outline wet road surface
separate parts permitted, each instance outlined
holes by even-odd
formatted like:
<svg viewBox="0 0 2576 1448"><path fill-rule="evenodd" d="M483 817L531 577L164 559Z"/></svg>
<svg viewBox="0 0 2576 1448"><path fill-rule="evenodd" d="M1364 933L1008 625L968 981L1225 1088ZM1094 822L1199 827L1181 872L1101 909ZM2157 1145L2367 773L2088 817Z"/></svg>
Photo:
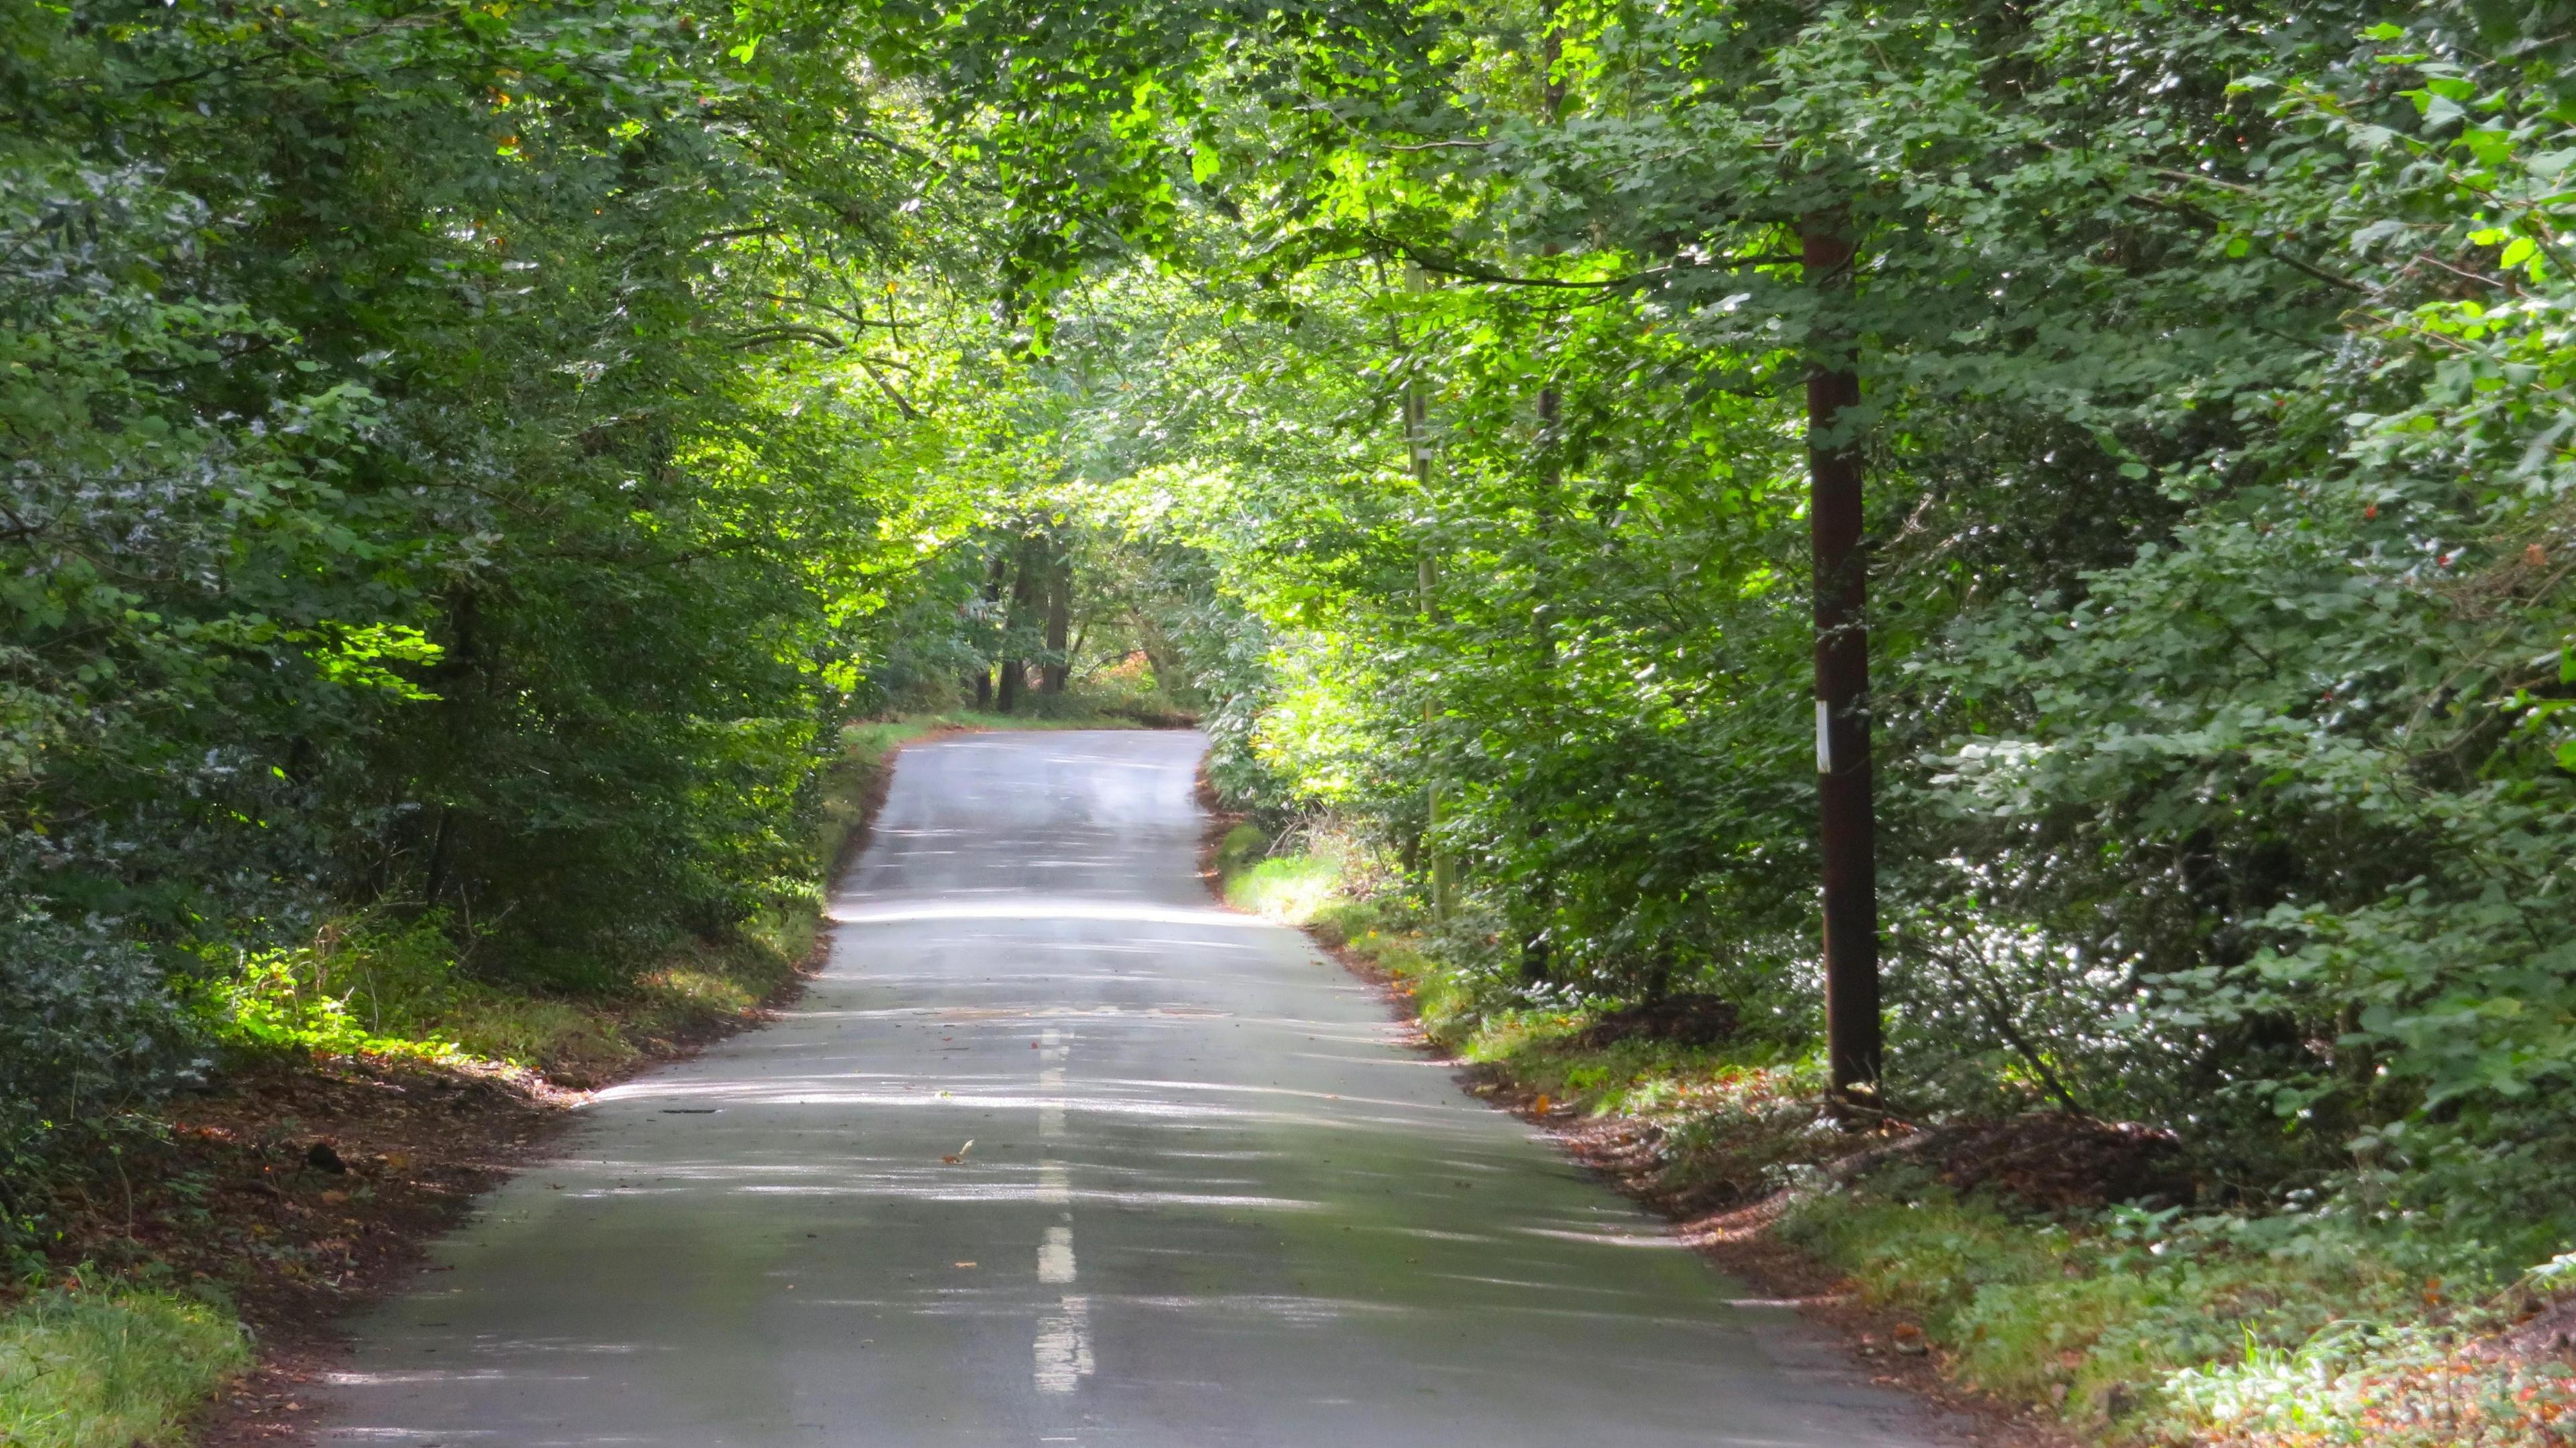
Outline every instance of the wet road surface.
<svg viewBox="0 0 2576 1448"><path fill-rule="evenodd" d="M356 1358L326 1395L323 1443L747 1445L1097 1445L1101 1448L1556 1448L1563 1444L1885 1448L1942 1441L1908 1403L1864 1384L1781 1309L1761 1307L1514 1120L1461 1094L1443 1067L1406 1048L1381 1003L1295 933L1215 908L1195 875L1194 734L1083 732L969 735L906 750L868 852L835 892L829 966L784 1020L602 1094L552 1163L519 1176L438 1249L418 1288L362 1318Z"/></svg>

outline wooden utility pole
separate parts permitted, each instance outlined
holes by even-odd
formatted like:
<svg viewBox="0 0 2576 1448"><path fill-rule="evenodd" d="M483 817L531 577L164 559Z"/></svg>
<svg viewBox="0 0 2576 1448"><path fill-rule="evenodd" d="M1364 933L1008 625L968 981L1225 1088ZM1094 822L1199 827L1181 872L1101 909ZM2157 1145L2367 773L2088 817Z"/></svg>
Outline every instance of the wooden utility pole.
<svg viewBox="0 0 2576 1448"><path fill-rule="evenodd" d="M1859 441L1848 434L1849 413L1860 404L1859 381L1846 343L1820 327L1807 378L1815 637L1815 664L1826 1018L1831 1108L1845 1121L1877 1104L1881 1067L1881 1021L1866 619L1868 555L1863 539L1863 474ZM1837 218L1809 218L1801 236L1805 277L1822 296L1849 289L1855 248Z"/></svg>

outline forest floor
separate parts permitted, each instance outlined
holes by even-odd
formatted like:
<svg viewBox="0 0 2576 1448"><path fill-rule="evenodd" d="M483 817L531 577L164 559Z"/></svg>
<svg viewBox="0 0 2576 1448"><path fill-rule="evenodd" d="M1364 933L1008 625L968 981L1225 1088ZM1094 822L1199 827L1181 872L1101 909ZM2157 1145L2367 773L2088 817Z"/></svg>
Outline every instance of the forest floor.
<svg viewBox="0 0 2576 1448"><path fill-rule="evenodd" d="M593 1091L764 1021L794 998L821 957L819 891L812 910L759 922L726 942L688 942L618 995L574 999L481 988L441 997L447 1014L399 1012L412 1041L371 1034L367 1050L318 1049L289 1040L234 1043L206 1085L117 1119L74 1158L54 1161L36 1189L6 1205L35 1236L0 1289L0 1443L13 1448L120 1448L185 1439L212 1448L267 1442L296 1433L313 1383L340 1358L344 1315L419 1272L426 1245L461 1220L479 1194L538 1158ZM829 776L816 856L837 868L859 850L901 746L941 734L984 728L1121 727L1121 720L1011 718L958 714L852 724Z"/></svg>
<svg viewBox="0 0 2576 1448"><path fill-rule="evenodd" d="M1367 883L1328 847L1272 856L1259 833L1220 817L1208 838L1208 883L1231 904L1300 926L1415 1023L1424 1048L1458 1064L1463 1087L1547 1130L1573 1158L1676 1225L1676 1232L1720 1267L1839 1335L1880 1381L1916 1391L1968 1416L1982 1440L2028 1448L2083 1442L2290 1448L2366 1442L2377 1448L2558 1448L2576 1441L2576 1295L2552 1280L2468 1286L2429 1276L2401 1253L2319 1221L2194 1210L2191 1176L2171 1136L2057 1111L1938 1125L1890 1119L1856 1132L1825 1119L1818 1062L1742 1028L1727 1001L1683 996L1652 1009L1598 1002L1535 1008L1496 1000L1472 940L1435 939L1401 905L1361 898Z"/></svg>

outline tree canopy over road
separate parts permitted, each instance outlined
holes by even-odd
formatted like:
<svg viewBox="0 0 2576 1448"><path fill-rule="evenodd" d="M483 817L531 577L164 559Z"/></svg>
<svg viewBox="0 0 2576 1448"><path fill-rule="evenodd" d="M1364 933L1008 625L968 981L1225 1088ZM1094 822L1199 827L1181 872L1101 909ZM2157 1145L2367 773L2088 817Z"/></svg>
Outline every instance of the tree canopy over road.
<svg viewBox="0 0 2576 1448"><path fill-rule="evenodd" d="M958 707L1201 718L1217 790L1262 825L1346 839L1495 1011L1719 996L1783 1059L1822 1059L1820 768L1852 776L1875 839L1875 914L1846 915L1838 970L1883 972L1885 1047L1841 1072L1845 1110L1927 1120L2052 1108L2177 1132L2209 1209L2339 1213L2464 1240L2505 1273L2566 1253L2576 1232L2576 714L2575 30L2548 4L2133 0L1261 0L749 0L699 13L677 0L46 0L0 21L0 1168L28 1171L82 1122L201 1072L249 975L341 936L434 941L462 981L576 997L624 989L677 939L715 939L812 896L814 822L845 720ZM1853 559L1829 536L1858 479Z"/></svg>

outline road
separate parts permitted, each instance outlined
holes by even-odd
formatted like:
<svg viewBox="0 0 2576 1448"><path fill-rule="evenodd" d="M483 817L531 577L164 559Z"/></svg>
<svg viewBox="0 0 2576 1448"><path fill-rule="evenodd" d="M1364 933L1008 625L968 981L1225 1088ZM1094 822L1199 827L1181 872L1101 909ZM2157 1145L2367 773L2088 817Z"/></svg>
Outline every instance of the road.
<svg viewBox="0 0 2576 1448"><path fill-rule="evenodd" d="M905 751L869 849L833 896L829 964L784 1020L601 1094L552 1163L520 1175L439 1248L419 1287L361 1319L355 1356L322 1401L322 1442L544 1445L1097 1445L1101 1448L1559 1448L1562 1444L1905 1448L1941 1441L1908 1402L1864 1383L1780 1308L1760 1306L1515 1120L1462 1094L1443 1065L1409 1048L1381 1001L1293 932L1215 907L1195 875L1194 733L1076 732L963 735Z"/></svg>

